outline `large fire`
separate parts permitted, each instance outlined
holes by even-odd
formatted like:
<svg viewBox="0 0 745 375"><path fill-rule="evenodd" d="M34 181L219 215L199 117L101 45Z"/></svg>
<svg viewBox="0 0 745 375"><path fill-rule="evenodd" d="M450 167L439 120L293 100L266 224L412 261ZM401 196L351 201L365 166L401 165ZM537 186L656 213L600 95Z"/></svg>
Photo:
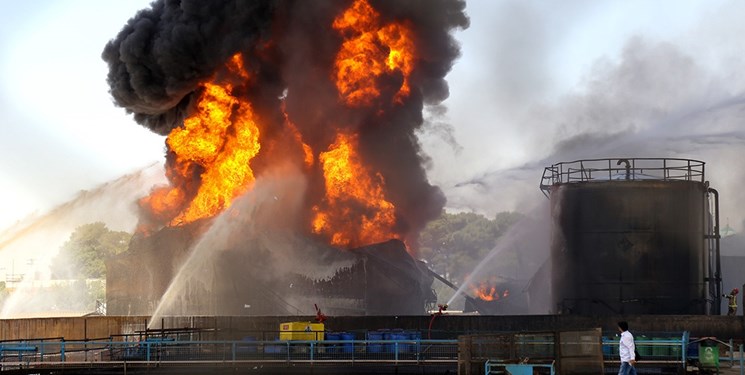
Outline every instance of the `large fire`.
<svg viewBox="0 0 745 375"><path fill-rule="evenodd" d="M395 222L395 206L385 199L383 187L385 182L380 174L373 174L365 168L356 151L356 139L339 133L336 141L327 151L320 154L320 160L323 166L323 173L325 178L326 196L321 204L313 207L315 215L313 222L313 232L329 235L332 244L345 247L381 242L397 236L391 230ZM351 215L353 209L361 215Z"/></svg>
<svg viewBox="0 0 745 375"><path fill-rule="evenodd" d="M172 185L156 189L140 202L157 220L173 227L214 216L228 208L237 197L250 190L255 179L255 172L251 165L268 141L259 130L266 126L253 109L252 105L242 92L253 84L251 75L244 66L243 56L239 52L225 63L220 74L203 83L192 114L168 134L166 143L173 159L168 163L166 172ZM280 98L284 120L285 133L289 137L284 142L300 149L305 170L309 173L319 173L325 195L308 205L310 221L306 229L327 239L331 244L342 247L354 247L401 237L394 229L397 220L396 206L386 198L384 177L366 164L359 152L359 136L354 129L340 127L332 144L310 146L303 141L304 136L285 109L284 98ZM373 107L378 99L400 103L411 93L409 78L414 68L414 39L405 22L382 23L380 14L364 0L356 0L349 8L341 12L329 27L343 37L329 76L337 90L339 103L350 108ZM275 158L270 154L262 154L264 159Z"/></svg>
<svg viewBox="0 0 745 375"><path fill-rule="evenodd" d="M203 91L198 100L197 111L185 120L183 126L172 130L166 141L170 151L175 154L175 162L168 165L167 172L172 181L188 181L195 170L199 171L199 187L185 206L188 184L162 188L156 190L142 202L150 207L156 216L170 218L170 225L179 225L214 216L229 206L235 198L246 191L254 180L254 175L249 163L260 151L259 132L250 103L232 95L233 86L229 83L221 84L209 82L203 84ZM230 70L244 79L248 79L248 74L243 68L238 54L229 63Z"/></svg>
<svg viewBox="0 0 745 375"><path fill-rule="evenodd" d="M409 76L413 70L415 49L410 30L402 24L394 23L381 25L380 16L365 0L358 0L335 20L333 26L344 38L341 48L336 57L335 68L336 85L341 97L350 105L363 106L372 105L372 101L380 95L380 77L398 72L402 75L402 81L398 87L394 99L398 102L410 93Z"/></svg>

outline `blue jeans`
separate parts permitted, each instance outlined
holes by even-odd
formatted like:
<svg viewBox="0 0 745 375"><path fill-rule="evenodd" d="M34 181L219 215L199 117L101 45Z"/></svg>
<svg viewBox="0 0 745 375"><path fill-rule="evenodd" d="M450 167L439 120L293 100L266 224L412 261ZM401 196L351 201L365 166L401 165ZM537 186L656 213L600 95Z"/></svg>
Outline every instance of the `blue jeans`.
<svg viewBox="0 0 745 375"><path fill-rule="evenodd" d="M637 373L635 367L630 365L629 362L622 362L619 370L618 375L636 375Z"/></svg>

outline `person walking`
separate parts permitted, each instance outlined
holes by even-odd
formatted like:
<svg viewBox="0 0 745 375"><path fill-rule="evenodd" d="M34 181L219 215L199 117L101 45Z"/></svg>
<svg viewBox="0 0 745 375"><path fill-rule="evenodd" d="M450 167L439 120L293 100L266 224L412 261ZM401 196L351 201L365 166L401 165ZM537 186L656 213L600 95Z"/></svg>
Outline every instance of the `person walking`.
<svg viewBox="0 0 745 375"><path fill-rule="evenodd" d="M637 374L635 366L636 362L634 337L628 330L628 323L624 321L620 321L618 324L618 329L621 333L619 344L619 350L621 366L617 375L635 375Z"/></svg>

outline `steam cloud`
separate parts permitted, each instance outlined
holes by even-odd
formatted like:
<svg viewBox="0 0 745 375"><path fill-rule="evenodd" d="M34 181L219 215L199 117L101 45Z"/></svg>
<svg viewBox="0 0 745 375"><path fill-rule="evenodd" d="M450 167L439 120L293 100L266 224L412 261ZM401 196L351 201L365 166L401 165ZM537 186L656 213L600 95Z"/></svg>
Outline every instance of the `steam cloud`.
<svg viewBox="0 0 745 375"><path fill-rule="evenodd" d="M108 82L116 104L132 114L137 122L158 134L165 135L180 125L192 109L200 83L220 75L220 69L233 54L242 52L253 81L245 91L261 121L262 144L286 136L279 97L284 97L285 111L301 133L304 141L316 152L325 151L341 129L350 129L359 135L361 159L386 180L386 197L397 207L397 231L414 244L416 233L430 220L439 215L445 203L444 196L439 188L430 184L422 166L426 160L414 132L423 124L423 105L437 105L449 96L445 78L461 50L451 35L453 29L469 27L464 0L369 1L384 21L404 21L412 27L417 51L417 64L410 78L411 93L402 104L383 101L368 108L350 108L341 103L331 77L335 56L341 42L340 36L331 27L335 18L353 2L339 0L317 1L171 1L161 0L153 3L150 9L141 10L105 48L102 56L109 66ZM273 162L269 150L262 147L262 152L251 165L256 173ZM318 194L318 177L311 177L309 195ZM392 87L402 78L395 76L389 77Z"/></svg>
<svg viewBox="0 0 745 375"><path fill-rule="evenodd" d="M537 187L543 168L558 162L595 158L632 157L663 157L696 159L706 162L706 178L722 195L721 220L731 219L732 226L741 226L745 209L745 195L738 186L745 177L742 154L745 143L745 133L742 128L742 114L745 109L745 84L740 73L744 68L742 60L717 55L702 47L700 56L677 43L660 41L647 37L635 36L627 40L617 59L604 58L597 60L574 91L549 99L546 88L536 91L534 98L508 97L502 90L510 89L499 85L481 101L491 101L502 117L494 122L506 121L512 124L505 132L520 128L523 133L517 139L527 151L524 164L509 168L480 170L453 184L447 191L449 205L457 209L493 212L516 209L522 211L544 198ZM528 51L519 51L530 59L546 46L536 41ZM498 70L493 74L499 78L511 73ZM546 75L546 71L538 69L529 75ZM520 84L530 84L531 78L519 78ZM530 35L542 35L540 31L522 31ZM468 109L470 105L452 98L457 103ZM501 37L507 39L522 37L506 34ZM539 30L545 26L525 24ZM506 199L488 199L496 194ZM717 46L705 45L715 51Z"/></svg>

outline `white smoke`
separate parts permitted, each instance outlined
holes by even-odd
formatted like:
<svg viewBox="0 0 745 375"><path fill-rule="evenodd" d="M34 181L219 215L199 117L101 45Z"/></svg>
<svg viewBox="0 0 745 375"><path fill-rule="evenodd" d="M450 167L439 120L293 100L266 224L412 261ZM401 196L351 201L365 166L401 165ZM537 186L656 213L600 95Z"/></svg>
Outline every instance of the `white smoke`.
<svg viewBox="0 0 745 375"><path fill-rule="evenodd" d="M449 78L454 82L449 106L452 139L437 135L422 135L422 141L432 158L430 176L446 193L449 209L461 211L475 211L492 216L497 212L511 210L527 212L543 197L538 187L543 168L558 162L592 158L670 157L696 159L706 162L706 178L721 194L723 219L728 217L737 231L743 230L741 224L745 218L745 193L738 187L745 177L745 131L742 126L745 115L745 60L739 35L745 32L741 19L745 11L739 2L726 2L701 13L694 26L673 36L634 34L624 41L620 50L597 58L582 68L581 78L576 84L559 81L561 76L570 74L560 54L577 53L577 47L569 43L584 41L571 25L586 23L596 7L580 11L552 13L555 7L547 4L541 8L520 2L508 1L494 7L492 15L502 22L485 23L485 16L473 14L472 27L461 34L465 54ZM470 48L472 42L483 47L483 51ZM442 144L457 144L456 149Z"/></svg>
<svg viewBox="0 0 745 375"><path fill-rule="evenodd" d="M0 267L4 272L6 287L14 290L1 307L0 318L10 318L34 316L58 316L62 314L85 314L93 311L60 311L55 304L55 300L41 291L55 286L51 279L50 262L54 259L63 245L78 226L95 222L103 222L110 230L133 232L138 221L136 203L139 198L147 194L152 185L165 182L162 166L154 165L131 174L126 175L88 191L81 191L76 198L53 209L49 213L26 219L0 233ZM69 299L75 297L67 295L59 297ZM76 296L80 297L85 293L81 292ZM80 287L86 287L84 282Z"/></svg>

